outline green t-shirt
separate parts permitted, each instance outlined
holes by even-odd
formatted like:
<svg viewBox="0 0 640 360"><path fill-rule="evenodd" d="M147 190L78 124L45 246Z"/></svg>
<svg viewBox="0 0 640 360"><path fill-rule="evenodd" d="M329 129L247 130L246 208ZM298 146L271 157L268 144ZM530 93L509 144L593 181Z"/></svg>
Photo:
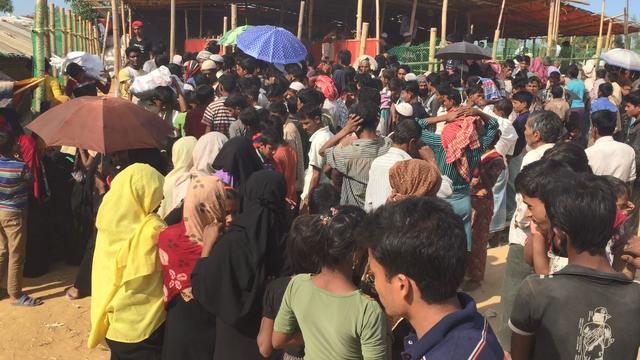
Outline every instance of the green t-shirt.
<svg viewBox="0 0 640 360"><path fill-rule="evenodd" d="M305 347L305 360L321 360L330 359L353 360L383 360L387 359L385 342L386 332L386 317L378 303L358 290L346 295L339 295L331 293L316 286L312 283L310 274L302 274L294 277L289 284L285 292L281 306L275 320L274 331L290 334L301 331L304 339Z"/></svg>
<svg viewBox="0 0 640 360"><path fill-rule="evenodd" d="M178 129L178 132L181 137L185 137L185 132L184 128L186 121L186 112L180 112L175 118L174 122L174 126Z"/></svg>

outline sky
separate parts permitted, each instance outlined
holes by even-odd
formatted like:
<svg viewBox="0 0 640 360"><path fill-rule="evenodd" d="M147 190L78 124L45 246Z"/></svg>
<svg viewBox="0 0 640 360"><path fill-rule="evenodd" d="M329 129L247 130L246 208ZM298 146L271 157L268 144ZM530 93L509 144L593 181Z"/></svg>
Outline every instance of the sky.
<svg viewBox="0 0 640 360"><path fill-rule="evenodd" d="M16 15L29 15L33 13L33 9L35 5L35 0L13 0L13 3ZM607 0L606 5L605 14L608 16L614 16L622 13L627 0ZM576 5L579 7L587 9L594 12L599 13L601 8L601 4L600 0L589 0L591 4L587 6L583 5ZM640 0L629 0L630 8L630 15L635 15L640 16ZM68 5L64 3L64 0L51 0L48 2L52 2L58 6L68 7ZM507 5L508 7L508 0Z"/></svg>

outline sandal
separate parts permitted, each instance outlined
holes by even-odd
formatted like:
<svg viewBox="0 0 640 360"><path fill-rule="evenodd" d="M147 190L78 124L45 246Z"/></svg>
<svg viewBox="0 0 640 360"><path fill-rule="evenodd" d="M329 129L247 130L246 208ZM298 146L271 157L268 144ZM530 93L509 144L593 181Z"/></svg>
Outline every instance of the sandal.
<svg viewBox="0 0 640 360"><path fill-rule="evenodd" d="M18 300L16 303L12 303L12 305L17 306L33 307L38 306L43 304L42 300L38 298L34 298L29 296L25 294L23 294Z"/></svg>

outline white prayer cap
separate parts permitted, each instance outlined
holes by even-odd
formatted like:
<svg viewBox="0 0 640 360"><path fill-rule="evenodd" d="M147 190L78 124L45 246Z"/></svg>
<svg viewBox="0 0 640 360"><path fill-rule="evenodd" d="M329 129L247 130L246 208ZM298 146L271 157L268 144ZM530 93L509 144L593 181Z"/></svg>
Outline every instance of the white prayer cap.
<svg viewBox="0 0 640 360"><path fill-rule="evenodd" d="M290 84L289 89L296 91L299 91L305 88L304 84L303 84L300 82L295 81Z"/></svg>
<svg viewBox="0 0 640 360"><path fill-rule="evenodd" d="M409 117L413 116L413 108L411 104L407 103L401 103L396 105L396 111L401 115L407 117Z"/></svg>
<svg viewBox="0 0 640 360"><path fill-rule="evenodd" d="M405 81L416 81L417 79L417 78L416 74L412 73L409 73L404 76Z"/></svg>

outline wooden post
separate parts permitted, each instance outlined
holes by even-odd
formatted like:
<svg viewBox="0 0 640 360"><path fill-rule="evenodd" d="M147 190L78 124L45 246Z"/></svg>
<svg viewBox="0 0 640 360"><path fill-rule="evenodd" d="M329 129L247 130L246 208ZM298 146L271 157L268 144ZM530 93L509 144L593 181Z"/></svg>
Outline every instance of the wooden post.
<svg viewBox="0 0 640 360"><path fill-rule="evenodd" d="M170 5L170 49L169 56L171 60L175 54L175 28L176 6L176 0L171 0Z"/></svg>
<svg viewBox="0 0 640 360"><path fill-rule="evenodd" d="M362 25L362 30L360 39L359 52L359 57L366 54L366 44L368 36L369 24L368 22L363 22Z"/></svg>
<svg viewBox="0 0 640 360"><path fill-rule="evenodd" d="M559 32L560 17L561 7L561 2L560 0L556 0L555 11L556 11L555 15L554 26L554 33L553 37L556 45L557 45Z"/></svg>
<svg viewBox="0 0 640 360"><path fill-rule="evenodd" d="M185 35L185 39L188 39L189 37L188 20L188 11L186 8L184 11L184 17Z"/></svg>
<svg viewBox="0 0 640 360"><path fill-rule="evenodd" d="M90 24L88 20L83 20L84 35L85 51L89 53L91 53L90 33Z"/></svg>
<svg viewBox="0 0 640 360"><path fill-rule="evenodd" d="M599 69L600 58L602 49L603 41L602 34L603 36L603 31L604 17L605 9L606 3L605 5L605 0L601 0L601 16L600 21L599 34L596 45L596 49L595 56L596 56L595 63L595 69Z"/></svg>
<svg viewBox="0 0 640 360"><path fill-rule="evenodd" d="M363 20L362 18L363 4L363 0L357 0L357 4L356 23L356 39L360 39L361 35L361 30Z"/></svg>
<svg viewBox="0 0 640 360"><path fill-rule="evenodd" d="M280 3L280 13L279 22L279 26L282 27L284 22L284 14L285 0L281 0Z"/></svg>
<svg viewBox="0 0 640 360"><path fill-rule="evenodd" d="M308 0L309 2L308 12L307 35L307 39L310 43L312 39L313 14L314 10L314 0Z"/></svg>
<svg viewBox="0 0 640 360"><path fill-rule="evenodd" d="M76 37L76 18L74 13L70 10L69 9L70 29L70 33L71 41L69 46L69 50L71 51L75 51L77 50Z"/></svg>
<svg viewBox="0 0 640 360"><path fill-rule="evenodd" d="M121 21L122 27L121 25L122 32L124 39L124 47L128 47L129 40L128 35L126 31L127 27L126 28L125 15L124 4L123 0L119 0L120 2L120 13Z"/></svg>
<svg viewBox="0 0 640 360"><path fill-rule="evenodd" d="M494 33L494 37L492 49L492 57L495 61L496 58L497 52L497 47L499 42L500 36L500 31L506 0L503 0L502 2L498 20L495 32Z"/></svg>
<svg viewBox="0 0 640 360"><path fill-rule="evenodd" d="M199 8L199 38L202 39L203 37L203 3L204 2L200 1Z"/></svg>
<svg viewBox="0 0 640 360"><path fill-rule="evenodd" d="M48 10L49 8L46 0L44 6L45 6L43 15L44 19L43 27L42 27L44 46L44 54L45 58L49 58L51 55L50 41L49 32L49 17L48 13L50 12Z"/></svg>
<svg viewBox="0 0 640 360"><path fill-rule="evenodd" d="M626 1L626 6L624 9L624 48L628 50L630 49L629 27L629 0Z"/></svg>
<svg viewBox="0 0 640 360"><path fill-rule="evenodd" d="M225 16L223 18L223 30L222 34L225 35L228 30L228 18L229 17Z"/></svg>
<svg viewBox="0 0 640 360"><path fill-rule="evenodd" d="M605 41L605 52L609 50L611 46L612 29L613 23L613 19L609 19L609 21L607 33Z"/></svg>
<svg viewBox="0 0 640 360"><path fill-rule="evenodd" d="M127 6L128 16L128 38L131 39L132 37L132 14L130 6Z"/></svg>
<svg viewBox="0 0 640 360"><path fill-rule="evenodd" d="M71 10L67 10L66 28L67 46L67 53L73 51L74 47L73 46L73 42L72 25L73 19Z"/></svg>
<svg viewBox="0 0 640 360"><path fill-rule="evenodd" d="M436 48L436 44L437 28L433 27L430 30L429 51L429 67L430 71L435 72L436 70L436 65L434 64L435 60Z"/></svg>
<svg viewBox="0 0 640 360"><path fill-rule="evenodd" d="M67 38L66 17L66 13L62 7L60 7L59 10L60 23L61 43L60 55L65 56L68 51Z"/></svg>
<svg viewBox="0 0 640 360"><path fill-rule="evenodd" d="M304 0L300 2L300 6L298 22L297 35L297 37L300 41L302 38L302 34L304 18L305 1Z"/></svg>
<svg viewBox="0 0 640 360"><path fill-rule="evenodd" d="M447 16L448 4L448 0L443 0L442 10L441 23L441 42L440 46L444 47L446 46L447 24Z"/></svg>
<svg viewBox="0 0 640 360"><path fill-rule="evenodd" d="M571 52L570 56L572 60L574 56L574 48L575 40L575 36L571 36L570 40L571 48Z"/></svg>
<svg viewBox="0 0 640 360"><path fill-rule="evenodd" d="M56 40L55 16L56 15L55 4L51 3L49 5L49 13L48 11L49 19L49 32L50 52L50 56L55 54L56 55L58 54ZM54 68L54 76L57 76L57 69Z"/></svg>
<svg viewBox="0 0 640 360"><path fill-rule="evenodd" d="M231 6L231 29L235 29L237 26L237 5L236 3L232 3Z"/></svg>
<svg viewBox="0 0 640 360"><path fill-rule="evenodd" d="M553 47L554 43L553 38L553 31L555 26L554 21L555 23L555 0L551 0L550 3L549 19L548 23L547 42L547 56L551 56L553 53Z"/></svg>
<svg viewBox="0 0 640 360"><path fill-rule="evenodd" d="M77 20L77 24L78 44L78 49L81 51L86 51L85 46L84 37L84 21L82 17L78 15Z"/></svg>
<svg viewBox="0 0 640 360"><path fill-rule="evenodd" d="M117 0L111 0L111 11L113 22L112 20L113 48L113 61L116 90L115 96L118 97L120 96L119 75L121 65L120 62L120 30L119 21L117 18L118 11L117 4Z"/></svg>
<svg viewBox="0 0 640 360"><path fill-rule="evenodd" d="M411 41L413 41L413 37L415 24L415 20L417 9L417 4L418 0L413 0L412 7L412 9L410 17L409 27L410 37Z"/></svg>
<svg viewBox="0 0 640 360"><path fill-rule="evenodd" d="M105 27L105 31L103 35L103 41L101 55L101 60L104 62L105 53L106 49L106 45L108 32L108 28L110 24L111 13L112 12L108 11L106 19Z"/></svg>
<svg viewBox="0 0 640 360"><path fill-rule="evenodd" d="M377 45L376 54L380 54L380 45L381 29L381 25L380 18L381 20L380 13L380 0L375 0L375 14L376 20L375 18L376 24L375 22L376 30L376 43Z"/></svg>

